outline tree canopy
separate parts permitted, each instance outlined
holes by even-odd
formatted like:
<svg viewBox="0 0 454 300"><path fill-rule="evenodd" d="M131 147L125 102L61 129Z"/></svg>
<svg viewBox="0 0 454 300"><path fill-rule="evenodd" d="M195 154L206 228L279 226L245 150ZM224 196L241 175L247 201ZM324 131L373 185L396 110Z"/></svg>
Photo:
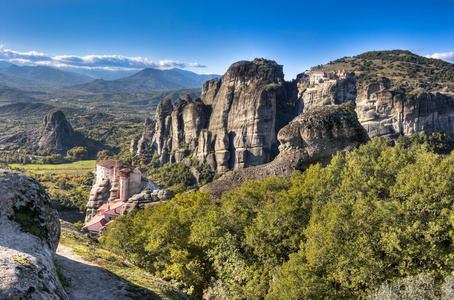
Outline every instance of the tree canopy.
<svg viewBox="0 0 454 300"><path fill-rule="evenodd" d="M102 242L105 246L155 274L176 281L188 294L209 299L225 297L231 299L257 298L278 299L330 299L343 298L352 299L365 298L379 290L385 282L394 282L423 273L439 284L454 270L453 231L454 215L452 208L454 201L454 155L437 154L437 138L420 136L400 140L396 146L391 147L388 139L376 139L347 154L337 154L330 165L324 168L319 165L312 166L303 173L295 172L290 178L270 178L259 181L249 181L241 188L224 195L214 204L206 193L198 192L177 195L171 202L142 210L135 215L120 216L109 228Z"/></svg>

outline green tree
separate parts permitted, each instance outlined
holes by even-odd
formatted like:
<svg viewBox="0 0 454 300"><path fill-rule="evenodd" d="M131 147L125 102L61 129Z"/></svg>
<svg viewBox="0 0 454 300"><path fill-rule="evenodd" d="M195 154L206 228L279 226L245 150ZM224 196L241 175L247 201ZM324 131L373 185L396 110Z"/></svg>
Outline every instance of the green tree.
<svg viewBox="0 0 454 300"><path fill-rule="evenodd" d="M75 147L67 151L67 155L70 160L75 160L73 161L80 160L84 160L88 158L88 152L86 148L84 147Z"/></svg>
<svg viewBox="0 0 454 300"><path fill-rule="evenodd" d="M108 159L112 156L114 155L108 150L102 150L97 153L97 161L100 161Z"/></svg>

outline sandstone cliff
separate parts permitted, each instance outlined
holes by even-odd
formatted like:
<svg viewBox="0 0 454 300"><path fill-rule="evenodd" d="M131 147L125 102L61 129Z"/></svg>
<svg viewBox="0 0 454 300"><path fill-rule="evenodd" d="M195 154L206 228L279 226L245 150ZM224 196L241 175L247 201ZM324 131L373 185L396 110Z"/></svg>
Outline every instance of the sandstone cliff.
<svg viewBox="0 0 454 300"><path fill-rule="evenodd" d="M47 114L43 121L43 125L36 130L18 133L10 136L4 137L0 139L0 144L11 143L34 145L38 145L40 150L44 150L48 148L54 148L63 153L70 149L74 144L74 138L76 135L72 127L67 120L63 112L58 110L53 110Z"/></svg>
<svg viewBox="0 0 454 300"><path fill-rule="evenodd" d="M239 187L247 180L256 180L273 176L288 176L295 170L304 170L314 163L328 164L333 154L349 151L369 140L367 133L358 121L352 105L350 103L341 105L316 106L300 115L279 131L278 138L281 144L279 155L270 163L245 169L228 172L219 179L201 188L201 190L207 190L214 199L218 198L224 193Z"/></svg>
<svg viewBox="0 0 454 300"><path fill-rule="evenodd" d="M121 214L123 215L131 213L135 211L143 209L147 206L153 206L157 205L161 203L165 203L173 198L174 194L171 190L161 189L158 188L152 191L144 191L129 198L127 202L123 207Z"/></svg>
<svg viewBox="0 0 454 300"><path fill-rule="evenodd" d="M257 59L251 62L241 61L233 64L221 78L208 81L203 85L201 98L193 100L188 96L173 103L167 99L162 101L158 106L156 113L156 124L154 134L151 138L151 143L157 150L162 162L179 162L190 153L202 163L206 162L218 172L223 172L228 169L240 169L269 162L272 158L271 151L273 145L276 141L276 105L287 100L287 90L285 84L282 66L273 61Z"/></svg>
<svg viewBox="0 0 454 300"><path fill-rule="evenodd" d="M118 179L111 182L108 178L94 183L91 189L89 199L87 203L87 208L86 212L85 223L91 220L92 217L96 215L97 209L103 205L104 203L108 203L110 198L115 199L118 197L119 191L119 181Z"/></svg>
<svg viewBox="0 0 454 300"><path fill-rule="evenodd" d="M85 222L86 223L91 220L92 217L96 215L97 209L106 203L111 203L120 198L120 177L115 177L112 179L106 179L95 182L91 189L89 199L88 199ZM151 180L147 181L143 180L138 184L130 183L129 188L129 193L128 198L132 197L147 188L155 189L158 188Z"/></svg>
<svg viewBox="0 0 454 300"><path fill-rule="evenodd" d="M309 84L309 78L304 74L301 79L297 83L298 93L297 114L308 110L314 106L340 104L349 101L354 101L356 98L356 81L352 76L348 76L346 79L338 80L328 80L322 83Z"/></svg>
<svg viewBox="0 0 454 300"><path fill-rule="evenodd" d="M428 134L436 132L454 133L454 93L448 90L436 92L426 92L424 88L404 81L396 81L383 77L376 80L358 84L358 92L356 100L356 110L360 121L371 137L380 136L388 136L392 138L396 138L400 135L408 135L421 132Z"/></svg>
<svg viewBox="0 0 454 300"><path fill-rule="evenodd" d="M345 80L329 81L310 87L307 80L304 76L298 83L298 99L297 112L306 112L310 107L344 103L350 100L354 102L359 121L367 131L370 138L377 137L389 137L394 139L401 135L408 135L421 132L428 134L436 132L454 133L453 119L454 115L454 93L448 89L440 90L436 92L427 92L422 84L415 84L399 79L383 77L365 80L357 80L350 76Z"/></svg>
<svg viewBox="0 0 454 300"><path fill-rule="evenodd" d="M30 177L7 169L0 169L0 280L0 299L68 299L59 281L53 260L60 236L60 224L56 210L51 207L49 198L40 184Z"/></svg>
<svg viewBox="0 0 454 300"><path fill-rule="evenodd" d="M135 209L140 209L144 208L146 204L153 202L166 201L171 199L173 195L173 192L165 190L160 190L158 186L153 181L146 178L145 174L143 174L140 182L131 180L128 184L128 191L126 208L125 209L126 213L133 211ZM97 178L91 189L86 212L85 223L89 222L97 213L97 211L104 203L111 203L120 198L120 176L116 175L111 178L105 178L101 177ZM124 163L120 161L118 167L119 167ZM122 167L130 167L127 163Z"/></svg>

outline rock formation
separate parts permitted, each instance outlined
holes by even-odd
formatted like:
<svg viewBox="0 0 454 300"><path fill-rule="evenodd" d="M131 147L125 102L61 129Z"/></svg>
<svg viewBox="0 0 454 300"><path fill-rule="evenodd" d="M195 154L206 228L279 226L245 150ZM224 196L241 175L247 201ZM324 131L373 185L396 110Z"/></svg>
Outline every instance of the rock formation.
<svg viewBox="0 0 454 300"><path fill-rule="evenodd" d="M95 181L90 192L90 196L87 205L85 223L91 220L92 217L96 215L97 209L106 203L111 203L118 199L122 199L124 201L146 189L154 189L158 188L152 181L147 179L146 169L138 167L134 168L128 164L121 161L108 160L99 162L96 165L96 176ZM127 184L123 183L124 195L124 199L121 198L121 181L122 176L126 176Z"/></svg>
<svg viewBox="0 0 454 300"><path fill-rule="evenodd" d="M174 194L171 190L161 189L156 189L152 191L144 191L129 198L127 202L123 207L122 214L123 215L130 213L137 210L143 209L147 206L152 205L156 205L160 203L165 203L173 198Z"/></svg>
<svg viewBox="0 0 454 300"><path fill-rule="evenodd" d="M60 282L54 264L53 259L58 243L60 235L60 224L56 210L51 207L49 198L40 184L30 177L7 169L0 169L0 280L0 299L68 299Z"/></svg>
<svg viewBox="0 0 454 300"><path fill-rule="evenodd" d="M72 127L66 119L65 114L61 111L58 110L49 112L44 119L44 123L42 127L38 130L37 134L38 144L40 150L52 147L56 148L60 150L67 148L67 144L69 144L68 139L74 136L74 131Z"/></svg>
<svg viewBox="0 0 454 300"><path fill-rule="evenodd" d="M251 62L243 61L234 63L222 77L207 81L203 86L200 99L192 100L189 96L172 104L171 100L164 100L158 105L154 134L144 134L141 144L156 147L161 163L180 162L190 154L201 163L206 163L219 174L229 170L236 170L223 178L235 181L234 177L253 179L270 175L283 174L288 171L276 171L286 155L294 155L291 159L304 164L311 162L326 161L337 151L346 151L369 138L378 137L389 137L395 140L398 136L422 132L429 134L436 132L454 133L454 92L446 88L442 90L427 92L423 84L410 83L401 78L390 79L372 74L360 77L345 73L341 76L310 84L310 77L306 74L300 74L295 82L284 82L282 68L273 61L258 59ZM337 120L341 114L331 106L349 103L354 104L347 110L354 110L356 114L353 128L334 125L330 128L324 127L353 119L345 116ZM272 149L276 149L276 132L281 128L279 139L281 143L279 157L265 168L254 168L248 171L240 171L245 168L266 164L273 158ZM288 113L288 105L296 103L294 115ZM288 118L302 114L288 125ZM286 118L275 117L286 110ZM219 180L208 189L216 189ZM287 169L301 168L294 164ZM138 153L145 147L138 147ZM291 99L295 93L297 100Z"/></svg>
<svg viewBox="0 0 454 300"><path fill-rule="evenodd" d="M350 100L356 104L356 110L359 121L367 131L370 138L377 137L389 137L394 139L401 135L408 135L421 132L428 134L436 132L454 133L454 93L447 89L436 92L426 92L423 86L409 83L405 81L383 77L377 79L357 81L352 77L343 80L321 83L309 89L307 79L303 76L298 83L299 97L297 108L299 112L304 112L314 106L319 106L343 103Z"/></svg>
<svg viewBox="0 0 454 300"><path fill-rule="evenodd" d="M217 180L201 188L201 190L208 190L211 196L216 199L224 193L239 187L247 180L256 180L273 176L288 176L295 170L303 170L313 163L327 164L334 153L349 151L369 140L367 133L358 121L355 113L351 104L317 106L300 115L279 131L278 138L281 144L279 147L280 151L279 155L270 163L241 170L235 170L227 173Z"/></svg>
<svg viewBox="0 0 454 300"><path fill-rule="evenodd" d="M74 141L72 140L76 135L72 127L67 120L63 112L59 110L51 110L46 116L43 121L43 125L37 130L22 132L9 136L0 139L0 144L11 143L34 145L38 145L40 150L44 150L48 148L54 148L63 153L70 149L74 145Z"/></svg>
<svg viewBox="0 0 454 300"><path fill-rule="evenodd" d="M141 155L145 150L149 148L150 142L154 132L155 122L151 120L151 119L147 117L144 122L145 131L143 133L141 138L139 139L132 139L130 146L130 152L137 152L138 155Z"/></svg>
<svg viewBox="0 0 454 300"><path fill-rule="evenodd" d="M298 91L297 114L308 110L314 106L340 104L349 101L355 101L356 97L356 80L351 76L347 76L347 79L337 80L330 80L323 83L310 85L308 76L304 74L297 84Z"/></svg>
<svg viewBox="0 0 454 300"><path fill-rule="evenodd" d="M109 198L113 197L115 198L119 189L119 180L112 182L108 178L104 180L96 181L92 187L90 193L89 199L87 203L87 208L85 222L87 222L97 213L97 209L103 205L103 204L108 202Z"/></svg>
<svg viewBox="0 0 454 300"><path fill-rule="evenodd" d="M377 80L358 85L358 92L356 100L356 110L360 121L371 137L380 136L388 136L392 138L396 138L400 135L408 135L421 132L429 134L436 132L454 133L454 93L447 91L443 91L432 93L427 92L422 87L404 82L396 82L386 78L380 78Z"/></svg>
<svg viewBox="0 0 454 300"><path fill-rule="evenodd" d="M287 95L282 66L276 64L276 62L262 59L257 59L251 62L241 61L233 64L220 79L216 78L206 82L203 86L200 99L193 100L188 96L175 102L173 106L169 99L163 100L158 106L156 113L156 121L155 132L151 140L152 146L156 148L161 158L161 162L179 162L190 153L202 163L206 162L219 172L223 172L228 169L240 169L265 163L271 160L271 149L276 140L276 104L287 100Z"/></svg>

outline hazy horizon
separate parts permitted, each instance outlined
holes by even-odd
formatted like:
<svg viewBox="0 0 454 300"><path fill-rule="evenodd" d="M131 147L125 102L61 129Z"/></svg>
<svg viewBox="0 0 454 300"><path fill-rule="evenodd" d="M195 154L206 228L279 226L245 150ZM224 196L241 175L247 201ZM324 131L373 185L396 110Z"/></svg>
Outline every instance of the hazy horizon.
<svg viewBox="0 0 454 300"><path fill-rule="evenodd" d="M144 68L170 69L179 68L202 74L223 74L232 63L241 60L251 60L257 57L272 59L283 65L287 80L293 79L298 74L313 66L346 56L353 56L367 51L400 49L409 50L419 55L433 57L454 62L454 25L451 14L454 10L454 0L436 0L429 5L424 1L385 1L377 4L354 1L343 3L334 1L314 2L286 1L279 5L270 1L191 2L179 1L156 2L152 1L132 1L127 4L120 0L106 1L71 0L62 2L55 0L34 1L30 0L16 0L0 2L0 60L20 65L43 65L57 67L103 70L120 70L139 71Z"/></svg>

